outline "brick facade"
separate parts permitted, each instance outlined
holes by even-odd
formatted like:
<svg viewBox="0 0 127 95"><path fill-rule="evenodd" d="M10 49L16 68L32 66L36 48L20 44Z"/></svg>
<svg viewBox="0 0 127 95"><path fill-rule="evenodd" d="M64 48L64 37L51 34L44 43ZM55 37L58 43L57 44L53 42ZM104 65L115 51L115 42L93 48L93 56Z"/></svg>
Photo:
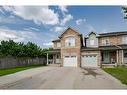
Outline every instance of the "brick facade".
<svg viewBox="0 0 127 95"><path fill-rule="evenodd" d="M68 29L67 32L66 30L60 39L61 41L61 61L63 66L63 62L64 54L70 54L68 55L75 54L77 57L77 62L78 66L80 66L81 58L80 60L80 55L81 51L80 53L81 49L81 38L79 34L80 33L78 33L71 29ZM65 47L65 41L66 37L68 37L71 36L75 37L75 46L73 47Z"/></svg>
<svg viewBox="0 0 127 95"><path fill-rule="evenodd" d="M75 55L77 58L77 66L81 67L81 60L82 56L87 55L97 55L97 65L100 66L101 66L103 62L102 61L102 53L106 51L109 51L110 55L110 59L109 59L111 63L111 58L115 58L115 57L112 56L117 56L116 57L115 62L116 60L117 65L119 65L123 64L124 53L123 49L126 50L127 48L127 46L124 47L120 46L124 43L122 43L123 39L123 36L127 35L127 32L120 32L105 34L106 33L102 34L99 34L99 36L95 35L97 34L93 32L90 33L94 33L97 40L93 42L96 42L97 47L93 46L95 47L89 47L88 43L86 43L85 39L89 40L89 45L91 39L89 39L90 35L86 38L82 38L81 34L80 34L71 28L68 28L67 30L62 33L58 40L52 42L54 43L53 49L59 49L60 51L60 56L61 64L63 67L64 58L67 54L68 56ZM66 47L65 44L65 39L69 37L74 37L75 39L75 46ZM109 42L110 43L108 47L102 44L102 40L105 38L108 38ZM57 47L57 43L60 43L61 45L61 47ZM84 39L84 43L86 45L82 47L82 43ZM113 52L116 52L115 55L113 55ZM85 63L84 60L83 62Z"/></svg>

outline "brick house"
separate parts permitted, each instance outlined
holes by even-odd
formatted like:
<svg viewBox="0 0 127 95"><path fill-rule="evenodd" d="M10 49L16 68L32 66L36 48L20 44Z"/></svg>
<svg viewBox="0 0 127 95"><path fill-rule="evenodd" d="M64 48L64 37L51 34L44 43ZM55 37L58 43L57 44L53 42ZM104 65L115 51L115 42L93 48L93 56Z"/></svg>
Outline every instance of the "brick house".
<svg viewBox="0 0 127 95"><path fill-rule="evenodd" d="M108 33L96 34L95 32L91 32L86 36L88 37L83 37L81 33L80 35L78 32L71 28L67 28L59 37L59 39L52 41L53 43L53 50L49 52L53 54L53 64L61 64L61 66L80 67L93 67L110 66L123 65L127 63L127 31L123 32L112 32Z"/></svg>

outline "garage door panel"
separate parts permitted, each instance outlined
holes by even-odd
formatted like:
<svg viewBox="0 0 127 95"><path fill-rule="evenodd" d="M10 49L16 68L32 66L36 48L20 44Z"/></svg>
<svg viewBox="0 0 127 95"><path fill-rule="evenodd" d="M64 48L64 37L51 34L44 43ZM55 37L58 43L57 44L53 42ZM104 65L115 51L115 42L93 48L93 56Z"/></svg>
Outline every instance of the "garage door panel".
<svg viewBox="0 0 127 95"><path fill-rule="evenodd" d="M82 55L81 62L81 66L84 67L88 67L86 66L91 67L97 67L97 55L84 55L83 57Z"/></svg>
<svg viewBox="0 0 127 95"><path fill-rule="evenodd" d="M73 67L77 67L77 57L75 56L68 56L70 57L66 56L64 58L63 66Z"/></svg>

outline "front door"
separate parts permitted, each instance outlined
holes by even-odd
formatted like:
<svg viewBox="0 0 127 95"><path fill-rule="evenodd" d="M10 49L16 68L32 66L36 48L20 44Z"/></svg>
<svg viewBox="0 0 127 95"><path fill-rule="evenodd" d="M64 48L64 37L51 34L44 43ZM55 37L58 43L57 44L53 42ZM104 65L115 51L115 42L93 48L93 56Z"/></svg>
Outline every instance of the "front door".
<svg viewBox="0 0 127 95"><path fill-rule="evenodd" d="M110 62L111 64L115 64L116 60L116 51L112 51L114 52L110 52Z"/></svg>

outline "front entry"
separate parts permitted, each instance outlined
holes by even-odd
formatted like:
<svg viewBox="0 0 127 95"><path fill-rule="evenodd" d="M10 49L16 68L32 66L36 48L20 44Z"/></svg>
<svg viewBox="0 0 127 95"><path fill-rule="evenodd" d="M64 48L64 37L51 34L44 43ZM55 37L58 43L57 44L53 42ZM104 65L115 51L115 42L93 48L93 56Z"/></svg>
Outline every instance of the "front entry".
<svg viewBox="0 0 127 95"><path fill-rule="evenodd" d="M81 67L97 67L97 55L82 55L81 60Z"/></svg>
<svg viewBox="0 0 127 95"><path fill-rule="evenodd" d="M68 67L77 67L77 56L73 55L69 56L64 56L64 60L63 58L64 62L63 60L63 66Z"/></svg>

